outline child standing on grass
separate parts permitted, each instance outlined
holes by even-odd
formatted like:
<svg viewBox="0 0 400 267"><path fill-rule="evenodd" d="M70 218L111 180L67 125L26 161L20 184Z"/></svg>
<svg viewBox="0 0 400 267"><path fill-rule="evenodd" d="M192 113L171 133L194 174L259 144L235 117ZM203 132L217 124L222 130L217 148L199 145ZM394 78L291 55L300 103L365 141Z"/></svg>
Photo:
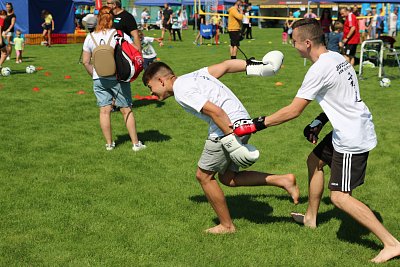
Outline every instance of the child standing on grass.
<svg viewBox="0 0 400 267"><path fill-rule="evenodd" d="M328 40L326 40L327 44L327 48L328 50L340 53L341 48L342 50L343 45L342 41L341 43L343 36L343 25L342 23L337 21L334 25L334 31L329 33L328 38Z"/></svg>
<svg viewBox="0 0 400 267"><path fill-rule="evenodd" d="M160 47L164 45L161 38L157 38L144 36L143 31L139 29L139 35L141 42L142 51L142 55L144 60L144 64L143 67L145 71L149 65L156 59L157 54L151 43L155 41L159 42Z"/></svg>
<svg viewBox="0 0 400 267"><path fill-rule="evenodd" d="M16 63L22 63L22 54L24 47L24 39L21 34L21 31L19 30L16 31L16 36L13 41L15 46L16 56Z"/></svg>

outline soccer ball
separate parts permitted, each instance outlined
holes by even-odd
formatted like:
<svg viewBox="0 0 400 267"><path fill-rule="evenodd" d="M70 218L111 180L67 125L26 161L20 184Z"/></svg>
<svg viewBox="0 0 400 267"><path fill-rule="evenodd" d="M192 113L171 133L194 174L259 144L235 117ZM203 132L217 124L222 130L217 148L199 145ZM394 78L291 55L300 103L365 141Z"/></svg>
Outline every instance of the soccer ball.
<svg viewBox="0 0 400 267"><path fill-rule="evenodd" d="M26 73L30 74L35 72L36 70L35 66L31 65L29 66L27 66L26 69Z"/></svg>
<svg viewBox="0 0 400 267"><path fill-rule="evenodd" d="M11 69L9 67L5 67L1 69L1 75L4 76L9 76L11 73Z"/></svg>
<svg viewBox="0 0 400 267"><path fill-rule="evenodd" d="M380 82L380 86L383 87L389 87L391 84L391 82L389 78L382 78Z"/></svg>

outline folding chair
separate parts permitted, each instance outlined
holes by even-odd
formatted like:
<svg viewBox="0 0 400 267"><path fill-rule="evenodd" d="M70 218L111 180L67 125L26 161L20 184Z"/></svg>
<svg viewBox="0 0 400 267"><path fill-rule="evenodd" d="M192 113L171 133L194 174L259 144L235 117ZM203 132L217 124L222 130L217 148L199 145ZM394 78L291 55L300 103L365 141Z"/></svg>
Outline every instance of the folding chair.
<svg viewBox="0 0 400 267"><path fill-rule="evenodd" d="M208 40L212 40L216 33L216 29L215 25L211 25L211 24L208 25L204 24L200 24L200 34L202 37L203 38Z"/></svg>

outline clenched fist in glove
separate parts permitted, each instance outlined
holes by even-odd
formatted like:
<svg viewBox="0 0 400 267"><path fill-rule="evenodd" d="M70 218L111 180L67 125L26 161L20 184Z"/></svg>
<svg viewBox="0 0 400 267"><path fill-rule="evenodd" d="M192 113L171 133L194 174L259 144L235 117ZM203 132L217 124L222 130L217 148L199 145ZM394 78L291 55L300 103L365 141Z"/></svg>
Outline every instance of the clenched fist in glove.
<svg viewBox="0 0 400 267"><path fill-rule="evenodd" d="M237 165L243 168L248 168L258 160L259 156L259 152L254 146L247 144L243 145L239 137L234 134L229 134L221 139L221 142L224 148L229 154L232 161Z"/></svg>
<svg viewBox="0 0 400 267"><path fill-rule="evenodd" d="M247 60L246 73L247 75L260 76L272 76L276 74L280 68L283 62L284 56L282 52L278 51L270 51L263 57L262 61L255 60L254 58L251 58Z"/></svg>
<svg viewBox="0 0 400 267"><path fill-rule="evenodd" d="M233 132L238 136L242 136L254 133L258 131L262 130L266 128L265 123L264 125L265 116L260 116L260 117L250 120L252 119L242 119L238 120L233 123Z"/></svg>
<svg viewBox="0 0 400 267"><path fill-rule="evenodd" d="M303 133L307 140L312 143L315 144L317 143L318 139L318 135L323 127L329 120L325 113L320 113L311 123L304 128Z"/></svg>

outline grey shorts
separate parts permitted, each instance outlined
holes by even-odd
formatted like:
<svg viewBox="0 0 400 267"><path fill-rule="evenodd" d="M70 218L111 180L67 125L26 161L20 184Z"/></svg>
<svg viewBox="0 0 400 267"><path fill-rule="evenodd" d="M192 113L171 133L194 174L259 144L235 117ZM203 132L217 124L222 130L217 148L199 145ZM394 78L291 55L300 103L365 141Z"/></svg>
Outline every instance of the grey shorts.
<svg viewBox="0 0 400 267"><path fill-rule="evenodd" d="M226 171L228 169L235 172L239 172L239 166L232 162L228 153L224 149L222 144L219 139L213 140L207 139L205 143L203 151L200 158L198 162L198 167L204 170L224 174ZM247 144L248 140L250 139L250 135L241 137L242 144Z"/></svg>
<svg viewBox="0 0 400 267"><path fill-rule="evenodd" d="M113 80L101 78L94 80L94 92L97 100L97 104L100 108L108 105L112 105L113 99L115 99L115 105L119 107L132 107L132 97L131 92L130 83L126 82L118 82L117 80Z"/></svg>

